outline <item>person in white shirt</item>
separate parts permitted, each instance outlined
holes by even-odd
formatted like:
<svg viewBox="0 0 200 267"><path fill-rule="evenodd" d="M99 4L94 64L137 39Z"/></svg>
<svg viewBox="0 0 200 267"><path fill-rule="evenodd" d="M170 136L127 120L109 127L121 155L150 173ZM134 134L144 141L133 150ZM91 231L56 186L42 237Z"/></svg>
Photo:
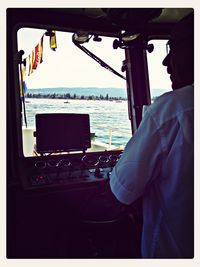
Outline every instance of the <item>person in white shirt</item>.
<svg viewBox="0 0 200 267"><path fill-rule="evenodd" d="M194 205L194 90L193 86L194 78L194 15L192 13L175 26L168 43L170 50L166 57L163 61L163 65L167 67L167 71L170 75L173 91L164 94L156 99L153 104L149 106L140 125L133 137L129 140L121 157L111 173L109 189L104 194L104 204L98 203L96 209L110 215L108 206L104 205L110 198L110 210L112 210L111 198L113 201L114 212L117 210L122 212L133 203L142 197L143 222L142 229L141 252L143 258L194 258Z"/></svg>

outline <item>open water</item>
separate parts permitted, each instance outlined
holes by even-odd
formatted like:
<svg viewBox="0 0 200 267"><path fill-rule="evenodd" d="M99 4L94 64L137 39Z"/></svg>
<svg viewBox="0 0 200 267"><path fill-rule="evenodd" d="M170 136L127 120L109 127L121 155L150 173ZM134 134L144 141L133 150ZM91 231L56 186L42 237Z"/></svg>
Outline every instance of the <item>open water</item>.
<svg viewBox="0 0 200 267"><path fill-rule="evenodd" d="M131 127L130 122L128 118L128 110L127 101L118 101L96 100L62 99L26 98L26 111L27 121L28 127L35 127L35 115L38 113L85 113L90 115L90 122L91 132L95 133L95 139L103 142L109 144L109 132L112 132L112 145L120 146L121 145L125 145L131 136Z"/></svg>

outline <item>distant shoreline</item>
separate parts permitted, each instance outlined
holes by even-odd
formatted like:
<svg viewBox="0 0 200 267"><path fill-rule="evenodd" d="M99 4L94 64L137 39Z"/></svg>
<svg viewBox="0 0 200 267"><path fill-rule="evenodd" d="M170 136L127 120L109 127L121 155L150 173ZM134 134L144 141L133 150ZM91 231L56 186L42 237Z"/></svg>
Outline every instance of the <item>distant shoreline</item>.
<svg viewBox="0 0 200 267"><path fill-rule="evenodd" d="M83 100L99 100L120 101L127 101L127 90L124 88L106 88L88 87L78 88L80 87L75 87L69 88L61 87L59 88L42 88L28 89L24 96L27 98L31 98L52 99L62 99L67 101L68 100L74 99ZM152 89L151 94L151 99L153 100L160 95L161 95L166 92L166 90L160 89Z"/></svg>
<svg viewBox="0 0 200 267"><path fill-rule="evenodd" d="M95 95L79 95L75 93L73 94L68 93L64 94L55 94L57 93L50 94L32 93L28 93L24 96L27 98L33 98L50 99L55 99L72 100L76 99L81 100L102 100L115 101L119 101L126 100L128 99L124 97L110 96L107 93L106 96L100 95L99 96Z"/></svg>

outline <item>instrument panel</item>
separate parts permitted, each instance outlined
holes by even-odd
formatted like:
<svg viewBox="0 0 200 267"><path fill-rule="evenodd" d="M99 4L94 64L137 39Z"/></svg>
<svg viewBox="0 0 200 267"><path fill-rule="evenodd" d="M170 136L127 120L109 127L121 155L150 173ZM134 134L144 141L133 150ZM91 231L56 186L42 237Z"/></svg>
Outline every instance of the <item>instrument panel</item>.
<svg viewBox="0 0 200 267"><path fill-rule="evenodd" d="M71 187L78 185L84 185L96 182L101 182L109 179L110 174L113 168L118 161L122 154L122 151L107 151L103 152L76 153L54 156L53 155L49 156L26 158L26 162L23 166L23 172L22 179L23 185L25 189L30 189L56 187L60 186Z"/></svg>

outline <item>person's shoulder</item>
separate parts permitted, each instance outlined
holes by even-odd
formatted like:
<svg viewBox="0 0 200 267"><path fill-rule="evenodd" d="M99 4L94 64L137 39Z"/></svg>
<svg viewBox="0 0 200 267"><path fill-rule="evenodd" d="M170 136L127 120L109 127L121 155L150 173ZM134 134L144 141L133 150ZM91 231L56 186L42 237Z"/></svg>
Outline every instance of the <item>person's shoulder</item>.
<svg viewBox="0 0 200 267"><path fill-rule="evenodd" d="M176 116L181 112L194 106L193 97L194 93L193 89L193 85L189 85L169 92L167 92L155 99L154 103L149 107L148 111L151 116L154 117L155 120L159 121L159 120L163 121L167 120L172 117Z"/></svg>
<svg viewBox="0 0 200 267"><path fill-rule="evenodd" d="M151 107L154 108L159 108L159 106L162 110L162 106L172 105L172 104L176 106L177 104L182 103L189 102L190 104L192 100L194 95L194 86L192 85L188 85L173 91L167 92L155 99L155 100Z"/></svg>
<svg viewBox="0 0 200 267"><path fill-rule="evenodd" d="M165 93L157 98L156 99L154 103L156 104L154 105L160 105L168 103L172 103L172 102L176 101L178 102L183 100L181 99L186 99L186 100L191 97L193 97L194 91L194 86L192 85L188 85L186 86L185 86L176 90L170 91Z"/></svg>

